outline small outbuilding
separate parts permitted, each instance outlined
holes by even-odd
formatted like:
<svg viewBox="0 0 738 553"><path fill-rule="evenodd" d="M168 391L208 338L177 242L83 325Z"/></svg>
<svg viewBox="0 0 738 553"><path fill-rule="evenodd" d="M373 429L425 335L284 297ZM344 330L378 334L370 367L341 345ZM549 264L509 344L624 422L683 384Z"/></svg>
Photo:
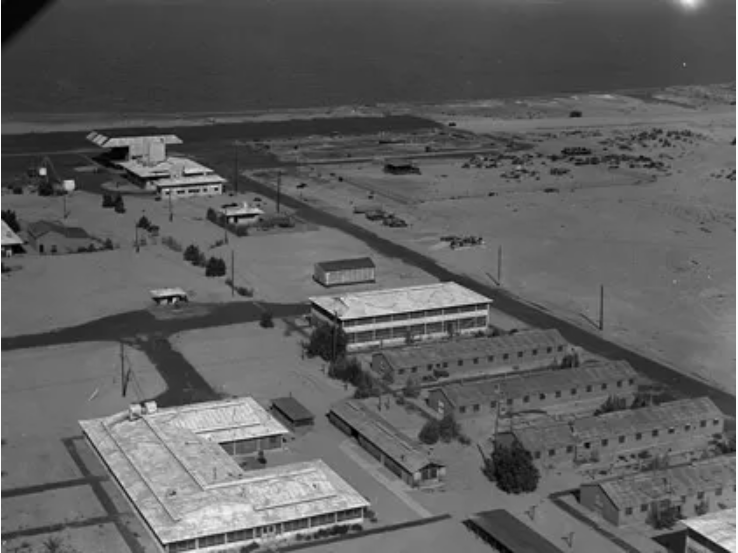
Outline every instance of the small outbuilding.
<svg viewBox="0 0 738 553"><path fill-rule="evenodd" d="M23 246L23 240L3 221L1 221L2 239L2 257L9 257L16 253L21 253L24 251Z"/></svg>
<svg viewBox="0 0 738 553"><path fill-rule="evenodd" d="M248 202L225 204L219 210L219 215L226 224L249 226L258 223L264 215L264 211L259 208L249 206Z"/></svg>
<svg viewBox="0 0 738 553"><path fill-rule="evenodd" d="M314 422L314 416L311 412L292 396L287 397L277 398L272 401L271 409L282 418L286 421L294 428L313 426Z"/></svg>
<svg viewBox="0 0 738 553"><path fill-rule="evenodd" d="M563 553L561 549L557 547L529 526L506 510L496 509L479 513L464 521L465 526L478 536L495 550L501 553Z"/></svg>
<svg viewBox="0 0 738 553"><path fill-rule="evenodd" d="M27 225L26 230L29 244L40 254L55 254L74 253L98 245L98 241L90 235L81 227L71 227L55 221L36 221Z"/></svg>
<svg viewBox="0 0 738 553"><path fill-rule="evenodd" d="M314 271L314 279L319 283L326 287L342 285L375 282L376 274L376 267L373 261L370 257L357 258L320 262L315 264Z"/></svg>
<svg viewBox="0 0 738 553"><path fill-rule="evenodd" d="M416 174L420 174L420 170L417 165L408 159L396 159L394 160L387 160L384 165L384 172L390 174L399 175Z"/></svg>
<svg viewBox="0 0 738 553"><path fill-rule="evenodd" d="M154 302L158 305L163 305L176 304L182 302L188 302L188 293L181 288L176 288L168 288L151 290L151 295Z"/></svg>

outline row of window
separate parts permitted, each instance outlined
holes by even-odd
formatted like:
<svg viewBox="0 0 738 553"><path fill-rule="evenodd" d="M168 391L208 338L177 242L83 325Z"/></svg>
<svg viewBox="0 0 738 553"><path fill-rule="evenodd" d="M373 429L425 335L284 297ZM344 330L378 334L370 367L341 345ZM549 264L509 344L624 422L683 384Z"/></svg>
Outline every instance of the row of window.
<svg viewBox="0 0 738 553"><path fill-rule="evenodd" d="M359 518L363 516L363 508L355 508L333 513L315 516L310 518L304 518L256 528L235 531L224 534L218 534L190 540L175 542L168 545L168 553L177 553L219 545L227 543L236 543L261 537L297 531L312 527L316 527Z"/></svg>
<svg viewBox="0 0 738 553"><path fill-rule="evenodd" d="M345 327L385 324L401 321L406 321L416 319L423 319L482 311L486 311L488 307L487 303L467 306L428 310L405 313L398 313L390 315L347 320L342 324Z"/></svg>
<svg viewBox="0 0 738 553"><path fill-rule="evenodd" d="M407 339L409 336L416 337L433 334L438 334L445 331L443 323L433 323L376 329L359 332L351 332L347 333L348 343L360 343L371 342L395 339ZM487 325L487 319L484 317L471 318L461 319L453 323L454 330L485 329Z"/></svg>
<svg viewBox="0 0 738 553"><path fill-rule="evenodd" d="M477 357L469 359L460 359L455 362L457 367L462 367L465 365L465 361L471 361L472 364L477 365L480 363L480 359L484 363L484 358ZM449 368L449 362L436 363L434 368ZM502 361L506 361L510 359L511 353L507 352L501 355L500 358ZM491 363L495 362L495 355L490 355L486 357L486 362ZM533 349L529 352L531 356L537 356L540 350L536 349ZM526 352L522 351L518 351L516 355L518 359L523 358ZM417 373L418 367L414 366L407 369L411 373ZM554 348L550 346L546 348L546 354L551 354L554 352ZM556 348L556 352L563 352L564 346L560 345ZM433 363L426 366L427 371L432 371L434 367ZM406 369L401 368L397 371L399 375L405 374Z"/></svg>
<svg viewBox="0 0 738 553"><path fill-rule="evenodd" d="M195 194L213 192L218 192L219 186L207 186L199 188L192 187L180 188L175 189L176 195ZM170 188L166 188L161 191L161 196L167 196L171 194L173 189Z"/></svg>
<svg viewBox="0 0 738 553"><path fill-rule="evenodd" d="M686 495L682 495L679 499L680 505L672 505L672 501L668 499L659 502L659 508L662 509L675 508L681 511L682 505L686 504L688 498ZM648 513L650 505L646 503L639 505L639 511L642 513ZM696 494L696 500L702 502L705 498L705 491L701 491ZM714 490L714 495L720 498L723 494L724 488L718 488ZM626 507L624 511L626 516L632 515L634 511L634 507ZM737 491L735 485L733 487L733 492ZM695 505L695 509L697 509L697 505Z"/></svg>
<svg viewBox="0 0 738 553"><path fill-rule="evenodd" d="M558 399L563 397L563 391L557 390L551 394L554 398ZM570 389L570 396L576 396L579 392L579 388L575 387ZM480 404L475 404L470 407L473 412L480 412ZM529 394L522 397L522 403L529 403L531 398ZM538 395L540 401L545 401L548 396L545 392ZM463 414L467 412L468 408L467 406L459 406L459 412ZM497 409L497 401L490 401L490 409ZM514 398L508 398L506 402L508 406L512 406L514 403ZM624 380L616 381L616 387L621 388L624 384ZM593 391L593 385L589 385L584 388L588 393ZM608 384L605 383L600 386L601 391L608 389ZM634 379L632 378L627 380L629 385L634 385Z"/></svg>
<svg viewBox="0 0 738 553"><path fill-rule="evenodd" d="M690 423L683 426L685 433L697 428L697 426L693 427ZM655 429L650 432L652 438L659 437L660 433L660 429ZM603 438L600 442L601 446L606 447L610 444L610 440L607 438ZM643 432L637 432L634 436L635 441L640 441L643 437ZM707 419L699 421L699 428L706 428L708 423ZM626 436L620 436L616 439L618 444L624 444L626 441ZM669 427L666 432L668 435L672 435L676 433L676 427ZM584 442L583 447L589 450L592 446L592 442ZM713 419L712 426L720 426L720 419Z"/></svg>

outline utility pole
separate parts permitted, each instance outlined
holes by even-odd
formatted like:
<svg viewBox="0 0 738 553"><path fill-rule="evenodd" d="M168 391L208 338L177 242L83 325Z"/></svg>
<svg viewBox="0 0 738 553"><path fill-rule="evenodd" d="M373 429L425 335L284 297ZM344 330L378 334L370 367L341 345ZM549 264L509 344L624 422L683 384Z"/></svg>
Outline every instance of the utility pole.
<svg viewBox="0 0 738 553"><path fill-rule="evenodd" d="M277 213L280 213L281 195L281 170L278 170L277 175L277 184L276 205L276 209Z"/></svg>
<svg viewBox="0 0 738 553"><path fill-rule="evenodd" d="M233 180L235 193L238 194L239 192L239 162L238 145L238 141L234 141L234 175Z"/></svg>
<svg viewBox="0 0 738 553"><path fill-rule="evenodd" d="M67 219L68 214L67 207L67 193L68 192L64 191L63 198L63 219Z"/></svg>
<svg viewBox="0 0 738 553"><path fill-rule="evenodd" d="M332 361L336 361L337 339L338 326L339 324L337 311L334 310L334 314L335 324L333 325L332 344Z"/></svg>
<svg viewBox="0 0 738 553"><path fill-rule="evenodd" d="M498 286L502 285L501 275L502 277L502 245L498 245L497 266L497 278Z"/></svg>
<svg viewBox="0 0 738 553"><path fill-rule="evenodd" d="M125 360L124 345L122 341L119 344L119 351L120 363L121 375L122 397L126 397L126 391L127 385L126 387L125 366Z"/></svg>
<svg viewBox="0 0 738 553"><path fill-rule="evenodd" d="M232 296L236 295L235 294L235 260L235 254L234 250L231 250L231 284Z"/></svg>
<svg viewBox="0 0 738 553"><path fill-rule="evenodd" d="M599 330L602 331L604 330L604 285L600 285L600 297L599 320Z"/></svg>
<svg viewBox="0 0 738 553"><path fill-rule="evenodd" d="M135 225L135 249L136 253L140 253L140 244L139 240L138 231L139 227L137 222Z"/></svg>
<svg viewBox="0 0 738 553"><path fill-rule="evenodd" d="M223 222L224 238L224 240L223 238L225 244L229 244L228 229L227 217Z"/></svg>
<svg viewBox="0 0 738 553"><path fill-rule="evenodd" d="M173 191L170 187L168 190L168 196L169 216L169 221L172 222L173 220L173 214L172 197L172 193Z"/></svg>

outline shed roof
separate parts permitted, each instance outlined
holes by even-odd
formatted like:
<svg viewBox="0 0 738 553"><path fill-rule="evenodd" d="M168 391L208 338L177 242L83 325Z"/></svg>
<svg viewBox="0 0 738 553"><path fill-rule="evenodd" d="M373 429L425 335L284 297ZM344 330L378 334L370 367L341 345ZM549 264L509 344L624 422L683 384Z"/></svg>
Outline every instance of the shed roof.
<svg viewBox="0 0 738 553"><path fill-rule="evenodd" d="M494 337L472 338L462 338L448 342L429 343L413 346L394 349L388 349L376 354L384 356L391 365L396 369L460 359L484 358L490 356L519 351L529 351L535 348L540 348L564 346L568 345L557 329L550 330L527 330L513 334Z"/></svg>
<svg viewBox="0 0 738 553"><path fill-rule="evenodd" d="M72 227L64 225L58 222L42 220L30 223L26 226L26 231L31 237L38 238L52 232L57 233L68 238L83 239L92 238L82 227Z"/></svg>
<svg viewBox="0 0 738 553"><path fill-rule="evenodd" d="M79 422L85 433L159 540L166 543L261 526L367 506L368 502L325 463L317 460L245 473L217 442L222 436L207 432L227 421L219 416L187 421L167 418L177 407L131 420L125 413L105 418Z"/></svg>
<svg viewBox="0 0 738 553"><path fill-rule="evenodd" d="M343 259L339 260L325 261L316 263L316 267L320 267L327 272L362 269L375 268L375 265L373 261L370 257L360 257L362 258Z"/></svg>
<svg viewBox="0 0 738 553"><path fill-rule="evenodd" d="M558 422L546 421L546 422L523 427L516 427L511 431L515 437L525 449L532 452L546 450L552 448L557 448L576 444L576 439L568 422Z"/></svg>
<svg viewBox="0 0 738 553"><path fill-rule="evenodd" d="M599 486L619 510L676 496L689 495L724 487L732 487L736 481L736 458L733 454L708 459L659 471L645 472L588 484Z"/></svg>
<svg viewBox="0 0 738 553"><path fill-rule="evenodd" d="M429 465L442 465L437 461L432 459L420 444L390 424L360 401L352 400L347 400L333 405L331 412L357 431L410 473L414 473Z"/></svg>
<svg viewBox="0 0 738 553"><path fill-rule="evenodd" d="M298 401L291 396L274 399L271 404L286 416L291 422L312 420L314 419L314 415Z"/></svg>
<svg viewBox="0 0 738 553"><path fill-rule="evenodd" d="M150 291L152 298L156 299L169 298L177 296L182 297L186 297L187 295L186 291L179 287L174 287L170 288L155 289Z"/></svg>
<svg viewBox="0 0 738 553"><path fill-rule="evenodd" d="M496 509L475 514L467 521L479 530L501 544L512 553L562 553L561 550L537 532L508 511L501 509Z"/></svg>
<svg viewBox="0 0 738 553"><path fill-rule="evenodd" d="M653 429L661 429L687 423L693 424L700 420L705 420L713 418L723 419L723 414L709 398L704 397L693 399L686 399L670 402L657 406L613 412L602 415L578 419L573 422L573 428L582 441L595 440L600 438L637 432L646 432Z"/></svg>
<svg viewBox="0 0 738 553"><path fill-rule="evenodd" d="M131 136L130 131L123 129L118 129L101 132L92 131L86 136L87 140L103 148L111 148L130 147L136 144L142 144L146 142L157 142L169 145L174 144L182 144L182 140L174 135Z"/></svg>
<svg viewBox="0 0 738 553"><path fill-rule="evenodd" d="M568 369L558 369L498 375L492 378L470 382L453 382L441 387L449 402L456 407L482 403L501 398L514 399L541 393L551 393L568 390L573 387L580 388L587 385L596 385L621 381L637 377L635 370L624 360L586 365Z"/></svg>
<svg viewBox="0 0 738 553"><path fill-rule="evenodd" d="M693 532L701 535L711 542L719 546L732 553L736 553L736 507L719 511L688 519L683 520L680 522Z"/></svg>
<svg viewBox="0 0 738 553"><path fill-rule="evenodd" d="M476 304L491 304L492 300L474 292L454 282L442 282L433 284L409 287L352 293L340 296L333 296L329 295L309 298L312 303L330 313L336 312L341 320L379 316L427 310L471 305Z"/></svg>
<svg viewBox="0 0 738 553"><path fill-rule="evenodd" d="M23 240L7 225L5 221L1 221L2 242L2 246L8 246L21 245L23 244Z"/></svg>

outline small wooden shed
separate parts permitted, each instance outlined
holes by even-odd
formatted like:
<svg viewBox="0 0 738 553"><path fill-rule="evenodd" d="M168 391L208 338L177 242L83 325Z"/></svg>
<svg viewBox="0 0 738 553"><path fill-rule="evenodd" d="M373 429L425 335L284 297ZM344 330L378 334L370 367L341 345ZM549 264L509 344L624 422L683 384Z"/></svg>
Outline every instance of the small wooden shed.
<svg viewBox="0 0 738 553"><path fill-rule="evenodd" d="M167 288L163 289L151 290L151 295L154 302L158 305L176 304L182 302L188 302L188 294L181 288Z"/></svg>
<svg viewBox="0 0 738 553"><path fill-rule="evenodd" d="M376 266L370 257L329 261L316 263L314 269L314 279L319 283L327 287L341 285L364 283L375 281Z"/></svg>
<svg viewBox="0 0 738 553"><path fill-rule="evenodd" d="M277 413L293 427L305 427L314 425L314 415L298 401L292 396L277 398L272 401L272 410Z"/></svg>

